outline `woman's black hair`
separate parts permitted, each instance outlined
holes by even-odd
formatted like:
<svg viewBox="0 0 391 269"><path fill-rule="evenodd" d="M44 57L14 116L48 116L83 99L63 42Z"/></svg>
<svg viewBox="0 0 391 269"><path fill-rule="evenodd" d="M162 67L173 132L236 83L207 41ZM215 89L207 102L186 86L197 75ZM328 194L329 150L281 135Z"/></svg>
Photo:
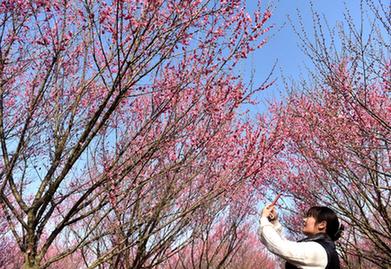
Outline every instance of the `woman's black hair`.
<svg viewBox="0 0 391 269"><path fill-rule="evenodd" d="M340 223L336 214L333 210L327 207L323 206L312 206L307 212L306 216L315 218L317 224L323 221L327 222L326 228L326 232L333 241L335 241L339 239L344 229L344 226Z"/></svg>

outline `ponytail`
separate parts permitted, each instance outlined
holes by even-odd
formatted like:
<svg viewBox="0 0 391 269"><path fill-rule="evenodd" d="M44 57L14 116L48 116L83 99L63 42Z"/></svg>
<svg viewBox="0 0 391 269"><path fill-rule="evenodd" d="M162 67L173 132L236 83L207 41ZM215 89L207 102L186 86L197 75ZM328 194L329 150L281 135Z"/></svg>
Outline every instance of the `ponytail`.
<svg viewBox="0 0 391 269"><path fill-rule="evenodd" d="M341 237L345 227L344 226L344 225L339 222L338 228L334 235L332 237L329 233L330 238L334 241L336 241ZM326 232L327 230L327 225L326 227Z"/></svg>

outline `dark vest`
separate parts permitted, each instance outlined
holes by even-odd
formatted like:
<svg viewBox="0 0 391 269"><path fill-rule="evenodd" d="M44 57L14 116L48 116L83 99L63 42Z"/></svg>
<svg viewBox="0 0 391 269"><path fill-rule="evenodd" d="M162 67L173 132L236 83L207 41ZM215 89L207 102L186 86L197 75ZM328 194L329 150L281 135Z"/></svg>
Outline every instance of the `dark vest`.
<svg viewBox="0 0 391 269"><path fill-rule="evenodd" d="M326 268L324 269L340 269L340 264L338 255L335 246L334 242L332 241L328 235L322 233L317 235L313 237L309 237L299 241L300 242L306 242L313 241L318 243L326 250L328 262ZM288 262L286 262L285 269L297 269L297 267L293 265Z"/></svg>

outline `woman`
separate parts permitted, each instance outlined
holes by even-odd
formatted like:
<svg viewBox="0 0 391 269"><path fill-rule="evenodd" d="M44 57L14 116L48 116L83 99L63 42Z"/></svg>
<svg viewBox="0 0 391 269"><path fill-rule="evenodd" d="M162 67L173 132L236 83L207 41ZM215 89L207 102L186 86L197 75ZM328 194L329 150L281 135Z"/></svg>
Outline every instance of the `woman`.
<svg viewBox="0 0 391 269"><path fill-rule="evenodd" d="M335 246L334 241L338 240L344 227L339 222L338 218L334 211L327 207L320 206L316 206L309 209L304 219L304 225L301 231L308 237L297 242L287 240L281 236L281 226L278 221L277 214L273 205L269 205L263 209L260 222L260 227L259 232L260 238L269 251L279 256L285 260L287 269L295 268L328 269L339 269L340 267L338 255Z"/></svg>

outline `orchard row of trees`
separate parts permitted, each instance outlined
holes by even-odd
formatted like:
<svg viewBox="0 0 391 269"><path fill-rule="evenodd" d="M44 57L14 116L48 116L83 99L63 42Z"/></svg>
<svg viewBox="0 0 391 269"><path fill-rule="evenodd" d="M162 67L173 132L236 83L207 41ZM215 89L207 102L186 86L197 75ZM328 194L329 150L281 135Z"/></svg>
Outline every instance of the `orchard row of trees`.
<svg viewBox="0 0 391 269"><path fill-rule="evenodd" d="M256 11L252 18L242 7L243 1L123 0L41 0L31 1L5 0L0 3L0 126L1 161L0 184L3 246L1 267L30 268L148 268L160 266L175 268L221 268L232 260L232 254L243 250L249 229L246 218L259 193L264 171L270 169L272 157L277 153L275 124L261 118L255 125L239 115L239 106L251 101L252 95L267 85L261 85L258 90L250 91L232 71L235 65L256 48L263 45L270 12L266 8ZM260 262L268 259L257 253Z"/></svg>
<svg viewBox="0 0 391 269"><path fill-rule="evenodd" d="M288 209L294 213L313 203L329 204L341 215L347 227L340 249L347 268L383 267L390 263L391 214L390 209L390 138L391 120L389 39L391 30L389 7L368 0L364 9L374 14L369 35L364 35L348 16L346 28L339 29L339 44L330 43L320 21L315 13L315 40L298 29L304 50L315 63L310 82L299 83L285 101L272 105L269 114L253 117L241 107L251 105L257 92L268 88L270 81L251 88L236 73L237 65L254 50L263 46L270 27L270 9L259 4L254 14L247 14L244 1L124 0L39 0L31 1L5 0L0 2L0 254L0 268L233 268L274 268L277 262L265 253L257 239L253 217L257 204L272 188L292 198ZM283 217L289 227L297 229L298 217L288 212Z"/></svg>
<svg viewBox="0 0 391 269"><path fill-rule="evenodd" d="M276 188L287 190L295 202L299 212L305 211L309 204L325 204L331 206L341 217L346 228L339 246L340 252L346 268L388 268L391 263L391 91L391 61L390 57L391 7L380 1L362 1L362 19L357 25L347 11L345 23L333 29L322 27L326 24L316 12L313 13L314 25L314 38L310 38L300 27L293 27L301 41L303 50L312 61L314 67L309 73L310 79L299 83L284 103L273 108L274 113L278 114L283 120L282 136L286 138L280 157L287 162L279 180L276 179ZM300 223L296 217L289 213L286 219L289 223Z"/></svg>

